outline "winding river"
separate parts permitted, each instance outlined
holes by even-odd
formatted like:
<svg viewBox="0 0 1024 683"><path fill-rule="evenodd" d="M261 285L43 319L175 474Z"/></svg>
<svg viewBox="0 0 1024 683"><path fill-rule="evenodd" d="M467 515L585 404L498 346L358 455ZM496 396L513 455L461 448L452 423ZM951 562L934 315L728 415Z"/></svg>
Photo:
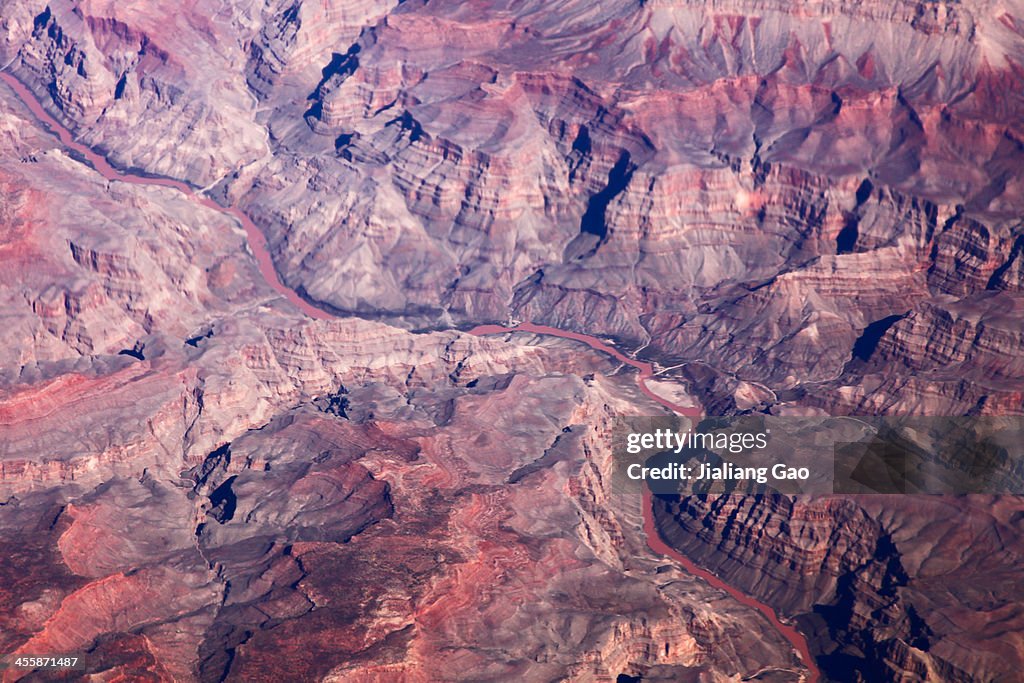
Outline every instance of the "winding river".
<svg viewBox="0 0 1024 683"><path fill-rule="evenodd" d="M268 250L266 238L249 217L236 207L224 207L187 184L177 180L118 170L103 156L75 140L71 133L45 110L30 90L9 73L0 72L0 79L9 86L37 119L57 137L64 146L78 154L106 179L143 185L173 188L200 205L217 211L238 221L244 229L250 249L257 263L261 274L270 286L307 315L316 319L331 319L332 315L310 304L281 281ZM710 572L700 567L664 542L656 528L650 491L645 491L642 501L645 535L649 546L654 552L672 558L691 573L765 616L771 624L792 646L810 673L807 681L816 682L821 678L805 639L793 626L783 623L772 608L728 584ZM496 325L480 325L469 332L479 336L519 331L554 336L583 343L637 370L636 380L639 390L654 401L683 416L698 418L702 414L699 408L676 405L652 391L646 384L654 375L653 364L627 357L620 351L592 336L527 322L511 327Z"/></svg>
<svg viewBox="0 0 1024 683"><path fill-rule="evenodd" d="M654 552L672 558L688 571L728 594L739 602L758 611L766 617L774 628L790 643L810 673L806 681L815 682L820 679L820 673L810 652L806 639L791 625L782 622L772 608L724 581L709 571L699 566L670 546L662 539L657 529L653 514L653 503L650 491L645 488L642 503L645 535L648 545ZM470 334L485 335L517 331L554 336L581 342L636 369L636 382L640 391L656 402L680 415L696 419L702 416L700 408L677 405L654 392L645 383L654 376L653 364L628 357L620 351L592 336L551 327L525 322L513 327L497 325L482 325L470 330Z"/></svg>
<svg viewBox="0 0 1024 683"><path fill-rule="evenodd" d="M310 317L317 319L329 319L333 316L307 302L294 291L281 282L268 250L266 238L247 215L235 207L224 207L208 197L203 196L186 183L173 179L120 171L112 166L106 158L85 145L75 141L71 133L44 109L29 89L9 73L0 72L0 79L9 86L37 119L57 137L64 146L81 156L101 175L107 179L142 185L168 187L179 191L198 204L234 218L244 229L250 249L258 265L260 273L270 286Z"/></svg>

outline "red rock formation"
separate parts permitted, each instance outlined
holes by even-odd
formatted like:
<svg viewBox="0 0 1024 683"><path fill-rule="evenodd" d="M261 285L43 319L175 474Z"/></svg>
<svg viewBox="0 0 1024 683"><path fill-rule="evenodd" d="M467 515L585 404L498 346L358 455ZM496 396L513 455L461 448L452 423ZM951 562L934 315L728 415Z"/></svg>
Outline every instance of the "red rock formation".
<svg viewBox="0 0 1024 683"><path fill-rule="evenodd" d="M689 395L709 412L1020 414L1021 385L1022 21L1016 3L812 2L790 5L753 0L616 3L405 2L137 3L0 0L0 60L79 141L135 175L131 183L99 157L49 136L5 85L0 90L0 531L10 553L0 564L0 642L5 652L72 649L87 653L87 675L114 680L471 680L799 678L807 672L764 616L654 555L643 540L637 500L612 495L607 435L616 416L659 410L609 358L580 345L519 332L508 340L474 338L451 328L519 318L596 335L640 352L660 374L658 392ZM799 621L830 673L854 666L865 680L1011 678L1019 670L1018 500L904 501L687 499L658 509L661 532L679 548Z"/></svg>
<svg viewBox="0 0 1024 683"><path fill-rule="evenodd" d="M125 220L91 243L87 228L75 232L59 206L44 214L45 237L65 247L43 249L21 282L25 293L73 284L91 289L90 307L29 307L22 315L26 327L61 313L82 332L61 336L5 380L2 404L4 494L0 514L4 539L27 541L11 559L2 617L9 650L24 654L42 649L81 652L89 674L136 679L260 678L377 675L391 669L434 680L454 670L604 679L649 669L727 671L794 666L784 641L748 610L678 571L659 571L638 533L636 500L613 500L588 462L608 449L584 425L634 408L617 393L644 401L627 381L577 377L615 369L602 357L566 343L517 345L450 332L417 335L363 320L308 320L286 307L260 279L225 218L171 190L103 181L52 151L44 161L17 166L21 198L37 187L75 186L86 207L118 195ZM109 308L140 317L140 339L123 339L123 328L91 313ZM31 245L33 215L21 201L6 233ZM117 230L179 248L124 249ZM168 280L153 287L138 286L141 273L165 273ZM163 202L198 219L169 222ZM203 266L218 273L215 280L187 275ZM12 115L31 127L31 119L11 101ZM23 328L10 327L11 349Z"/></svg>
<svg viewBox="0 0 1024 683"><path fill-rule="evenodd" d="M708 565L727 580L795 616L807 632L813 633L824 671L830 677L863 680L897 680L908 672L923 680L1012 680L1023 661L1018 638L1024 615L1015 596L1019 591L1019 522L1022 504L1018 497L979 496L954 499L935 496L878 496L806 499L726 497L688 497L655 505L662 534L680 550Z"/></svg>

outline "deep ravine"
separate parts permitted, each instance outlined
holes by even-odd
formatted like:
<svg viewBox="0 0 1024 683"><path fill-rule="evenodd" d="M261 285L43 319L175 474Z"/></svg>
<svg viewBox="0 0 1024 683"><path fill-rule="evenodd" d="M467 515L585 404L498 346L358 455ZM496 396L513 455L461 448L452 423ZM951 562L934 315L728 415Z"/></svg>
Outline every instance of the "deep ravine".
<svg viewBox="0 0 1024 683"><path fill-rule="evenodd" d="M317 319L330 319L335 317L310 303L283 283L274 267L265 237L249 217L236 207L224 207L181 181L139 174L114 168L105 157L76 141L71 133L46 111L29 89L9 73L0 72L0 79L9 86L37 119L57 137L64 146L78 154L106 179L144 185L174 188L204 207L213 209L237 220L244 229L250 249L257 263L262 276L271 287L308 316ZM792 646L809 671L808 681L815 682L821 678L805 639L793 626L782 623L772 608L726 583L710 572L698 566L663 541L655 526L651 496L648 490L642 498L644 525L647 542L653 552L672 558L688 571L728 594L741 603L759 611ZM645 383L655 374L652 364L634 359L592 336L526 322L513 327L497 325L480 325L469 332L479 336L517 331L554 336L584 343L594 349L607 354L637 370L636 380L639 389L652 400L681 415L694 418L700 417L700 409L676 405L653 392Z"/></svg>

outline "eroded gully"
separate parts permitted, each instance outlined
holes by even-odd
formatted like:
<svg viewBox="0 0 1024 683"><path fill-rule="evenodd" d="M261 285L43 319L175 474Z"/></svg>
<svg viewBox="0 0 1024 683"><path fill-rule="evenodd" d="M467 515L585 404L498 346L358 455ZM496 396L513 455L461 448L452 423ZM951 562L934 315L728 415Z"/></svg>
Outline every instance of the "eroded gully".
<svg viewBox="0 0 1024 683"><path fill-rule="evenodd" d="M225 207L199 193L186 183L168 178L148 176L116 169L101 155L75 140L70 132L45 110L30 90L9 73L0 72L0 79L8 85L37 119L57 137L64 146L80 155L105 179L137 184L173 188L198 204L234 218L243 227L250 248L262 276L273 289L306 314L315 319L330 319L334 316L312 305L283 283L274 267L264 235L242 211L235 207ZM651 493L646 489L642 499L644 527L647 542L652 551L671 558L683 566L686 570L745 605L759 611L791 645L810 672L808 681L817 682L820 674L811 656L806 640L793 626L783 623L772 608L728 584L712 573L700 567L664 542L657 530L653 515ZM553 336L581 342L637 370L636 381L640 391L659 404L683 416L697 418L701 415L700 408L677 405L658 395L647 386L647 381L654 376L653 364L633 359L593 336L527 322L511 327L496 325L482 325L470 330L470 334L480 336L518 331Z"/></svg>
<svg viewBox="0 0 1024 683"><path fill-rule="evenodd" d="M791 625L782 622L772 608L727 583L709 571L697 565L666 543L659 534L654 519L651 493L645 487L642 502L645 535L648 545L653 551L671 558L680 564L688 571L728 594L739 602L758 611L770 622L774 629L788 641L809 671L806 681L817 682L821 677L811 654L806 639ZM635 378L639 390L654 401L680 415L696 419L702 416L700 408L677 405L654 392L645 383L654 376L653 364L628 357L620 351L592 336L551 327L525 322L512 327L497 325L481 325L469 331L475 335L487 335L520 331L534 334L549 335L581 342L637 370Z"/></svg>
<svg viewBox="0 0 1024 683"><path fill-rule="evenodd" d="M71 133L44 109L29 89L9 73L0 72L0 79L9 86L37 119L57 137L64 146L80 155L104 178L142 185L168 187L179 191L198 204L234 218L244 229L250 249L258 265L260 273L271 287L310 317L318 319L329 319L333 316L305 301L293 290L282 283L275 269L268 250L265 236L242 211L234 207L224 207L208 197L204 197L184 182L168 178L150 176L121 171L113 167L106 158L85 145L75 141Z"/></svg>

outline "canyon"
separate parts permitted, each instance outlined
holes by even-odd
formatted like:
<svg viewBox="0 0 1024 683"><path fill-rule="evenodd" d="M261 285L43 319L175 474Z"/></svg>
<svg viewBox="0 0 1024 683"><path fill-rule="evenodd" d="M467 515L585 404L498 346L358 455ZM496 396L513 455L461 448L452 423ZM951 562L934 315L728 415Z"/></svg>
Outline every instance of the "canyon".
<svg viewBox="0 0 1024 683"><path fill-rule="evenodd" d="M785 4L752 0L614 3L468 2L190 2L167 8L136 3L0 0L0 487L0 652L85 652L86 675L107 680L814 680L1012 680L1023 664L1020 558L1024 499L1014 496L626 496L611 490L609 434L619 418L677 412L687 415L1020 415L1024 413L1022 271L1024 6L1010 1Z"/></svg>
<svg viewBox="0 0 1024 683"><path fill-rule="evenodd" d="M459 665L481 640L445 627L447 620L480 620L476 610L498 582L547 608L521 617L534 630L570 611L599 624L602 609L645 614L640 628L623 618L580 639L566 659L537 666L518 658L528 641L509 641L509 632L496 630L500 669L492 656L481 658L473 670L530 678L556 673L582 679L618 677L656 664L667 675L685 675L688 669L755 668L767 660L797 676L800 668L770 624L757 623L764 643L741 642L721 653L725 624L752 619L740 605L723 604L718 590L643 557L641 529L620 526L638 511L613 507L590 467L609 468L608 457L575 473L539 476L520 458L545 447L546 441L509 446L508 433L554 440L545 451L581 468L588 432L610 418L611 404L633 407L605 386L588 400L577 378L529 377L539 358L520 367L518 354L466 352L457 362L448 356L466 335L453 335L443 347L450 387L437 396L436 358L408 367L403 393L386 382L396 363L357 369L352 384L321 396L302 388L308 402L215 449L188 471L167 469L190 462L144 443L113 455L72 452L41 467L27 454L50 447L37 436L68 411L131 384L131 376L79 385L58 379L12 395L5 404L4 486L13 494L4 504L5 536L24 547L10 567L46 565L29 579L12 572L5 598L19 609L5 616L6 648L21 642L14 655L46 650L85 651L88 673L138 678L277 680L288 675L366 680L433 680L450 676L452 643L471 639ZM325 342L343 358L376 358L396 340L374 340L374 327L411 335L379 324L353 320ZM234 218L180 183L120 173L85 147L66 142L110 181L175 190L179 202ZM148 365L175 366L162 340L146 340L116 354ZM479 408L520 420L502 404L535 401L533 428L481 422ZM171 437L200 433L208 399L223 401L200 370L192 421L183 435ZM601 363L571 347L557 351L556 367L599 369ZM256 239L249 286L262 286L254 273L270 261ZM565 573L589 587L567 602L562 592ZM579 405L560 420L552 406L564 402L568 388ZM687 599L694 588L706 593L703 614L692 612ZM28 99L29 109L64 139L67 133ZM197 350L219 331L210 330L182 342ZM510 497L502 485L525 480L535 484ZM125 608L123 598L150 595L155 602ZM123 418L126 405L115 397L110 419ZM596 515L578 528L576 505ZM463 449L472 434L473 453L484 461L466 461ZM581 563L569 550L584 547L591 560ZM96 422L105 415L91 406L81 410ZM513 524L525 506L527 496L534 513ZM7 77L13 92L28 98L25 88ZM290 303L303 312L311 306L289 295ZM651 651L651 641L665 640L664 653ZM541 540L557 528L563 534L557 542ZM540 506L537 495L548 489L549 503ZM588 416L592 401L605 412ZM582 434L557 448L574 429ZM350 581L366 582L353 596ZM276 277L266 278L271 289L281 289ZM658 398L639 382L640 395ZM316 310L312 322L332 318ZM625 587L619 603L607 598ZM89 428L71 424L71 434Z"/></svg>

